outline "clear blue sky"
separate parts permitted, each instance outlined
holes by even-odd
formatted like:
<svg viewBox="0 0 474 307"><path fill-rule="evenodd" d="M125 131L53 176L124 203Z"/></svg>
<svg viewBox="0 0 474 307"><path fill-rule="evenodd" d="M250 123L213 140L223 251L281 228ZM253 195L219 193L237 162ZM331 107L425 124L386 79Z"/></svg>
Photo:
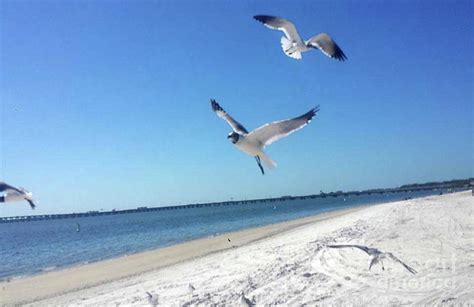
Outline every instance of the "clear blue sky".
<svg viewBox="0 0 474 307"><path fill-rule="evenodd" d="M226 1L2 1L0 9L1 42L1 123L0 180L32 190L39 205L33 213L25 202L1 206L0 215L35 214L182 204L222 200L317 193L321 191L346 190L396 186L407 183L473 177L473 66L473 1L296 1ZM262 177L254 159L236 150L226 138L230 128L211 111L208 98L216 98L226 110L250 130L266 122L296 116L319 104L322 110L308 127L266 148L279 166ZM292 20L306 39L324 30L333 36L350 60L344 63L329 59L318 52L305 53L302 61L291 60L282 53L279 42L282 33L267 29L251 17L256 14L278 15Z"/></svg>

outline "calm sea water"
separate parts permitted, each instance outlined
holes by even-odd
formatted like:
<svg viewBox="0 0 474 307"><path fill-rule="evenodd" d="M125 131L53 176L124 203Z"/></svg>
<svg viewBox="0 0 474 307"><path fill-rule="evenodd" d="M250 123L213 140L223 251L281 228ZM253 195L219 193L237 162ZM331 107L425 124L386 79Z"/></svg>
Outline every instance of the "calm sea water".
<svg viewBox="0 0 474 307"><path fill-rule="evenodd" d="M321 198L304 200L274 202L251 204L138 213L120 215L87 217L70 219L0 224L0 279L31 274L80 263L85 263L171 245L185 241L231 231L289 220L343 208L400 200L406 197L421 197L440 193L433 190L407 193L394 193L358 196ZM80 223L80 232L76 232L76 223Z"/></svg>

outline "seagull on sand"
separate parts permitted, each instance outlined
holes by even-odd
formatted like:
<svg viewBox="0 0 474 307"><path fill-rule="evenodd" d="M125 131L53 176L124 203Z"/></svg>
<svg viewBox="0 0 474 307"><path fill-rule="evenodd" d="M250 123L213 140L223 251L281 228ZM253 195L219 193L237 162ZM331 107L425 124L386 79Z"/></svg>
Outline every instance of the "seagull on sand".
<svg viewBox="0 0 474 307"><path fill-rule="evenodd" d="M148 297L148 301L151 306L157 306L158 304L158 295L154 294L149 293L151 292L146 292L146 293Z"/></svg>
<svg viewBox="0 0 474 307"><path fill-rule="evenodd" d="M405 267L410 273L415 274L418 272L403 262L398 258L391 253L383 252L375 248L370 248L365 246L357 245L328 245L328 247L333 248L356 248L362 250L370 256L369 261L369 265L368 269L370 270L372 266L380 262L384 271L385 269L383 263L383 259L389 259L398 263Z"/></svg>
<svg viewBox="0 0 474 307"><path fill-rule="evenodd" d="M5 183L6 182L0 182L0 193L4 193L5 195L0 197L0 202L8 202L13 201L26 200L29 204L32 209L33 209L37 206L33 203L32 193L20 187L15 187Z"/></svg>
<svg viewBox="0 0 474 307"><path fill-rule="evenodd" d="M322 53L331 58L341 61L345 61L347 58L343 51L329 35L324 32L312 37L308 41L303 41L296 29L293 23L285 19L273 16L263 15L257 15L253 18L262 23L268 28L284 32L285 36L282 36L281 43L282 48L285 54L290 57L298 60L302 58L301 53L306 52L312 49L319 49Z"/></svg>
<svg viewBox="0 0 474 307"><path fill-rule="evenodd" d="M233 130L227 137L238 149L251 156L255 157L257 163L262 173L265 174L264 169L261 162L263 161L267 167L273 168L277 164L269 158L263 151L266 146L304 127L309 123L319 110L319 106L298 117L291 119L284 120L268 123L250 132L247 131L244 126L243 126L233 118L213 99L211 99L212 110L217 114L217 116L223 119L230 125Z"/></svg>

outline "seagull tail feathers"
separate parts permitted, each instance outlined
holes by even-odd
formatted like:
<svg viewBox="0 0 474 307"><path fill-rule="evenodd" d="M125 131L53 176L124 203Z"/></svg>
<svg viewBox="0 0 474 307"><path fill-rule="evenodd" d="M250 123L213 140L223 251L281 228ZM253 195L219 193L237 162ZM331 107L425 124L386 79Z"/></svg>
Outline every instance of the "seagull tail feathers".
<svg viewBox="0 0 474 307"><path fill-rule="evenodd" d="M298 60L302 58L302 56L300 52L292 52L293 47L292 43L287 37L283 36L281 38L281 46L284 53L288 56L295 59L299 59Z"/></svg>
<svg viewBox="0 0 474 307"><path fill-rule="evenodd" d="M277 163L272 160L271 159L269 156L262 152L259 156L265 165L269 168L275 168L277 165Z"/></svg>

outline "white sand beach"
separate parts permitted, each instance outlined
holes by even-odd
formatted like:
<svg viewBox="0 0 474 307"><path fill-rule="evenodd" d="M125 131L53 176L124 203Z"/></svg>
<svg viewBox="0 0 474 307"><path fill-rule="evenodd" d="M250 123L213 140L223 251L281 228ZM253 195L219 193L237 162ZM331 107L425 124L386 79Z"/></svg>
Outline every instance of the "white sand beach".
<svg viewBox="0 0 474 307"><path fill-rule="evenodd" d="M194 241L168 248L138 254L0 283L0 304L32 303L36 306L71 305L148 305L146 291L158 295L160 305L238 305L241 292L256 305L295 305L310 304L335 305L470 304L474 304L474 215L474 198L469 191L457 193L338 211L317 216ZM348 248L338 249L328 248L328 244L358 244L390 252L419 272L414 275L394 261L384 261L385 270L378 264L368 270L368 255L359 250ZM196 289L192 292L188 289L189 283Z"/></svg>

